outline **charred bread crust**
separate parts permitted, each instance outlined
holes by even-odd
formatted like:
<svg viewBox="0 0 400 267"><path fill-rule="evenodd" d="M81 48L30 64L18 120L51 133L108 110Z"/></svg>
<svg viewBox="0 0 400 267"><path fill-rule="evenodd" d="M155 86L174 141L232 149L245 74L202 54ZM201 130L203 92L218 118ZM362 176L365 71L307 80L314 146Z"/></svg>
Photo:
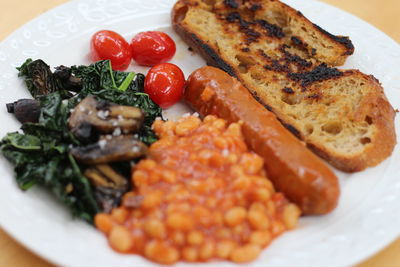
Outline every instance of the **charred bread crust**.
<svg viewBox="0 0 400 267"><path fill-rule="evenodd" d="M248 42L253 42L260 38L259 32L254 32L252 28L257 25L265 29L270 38L280 39L287 35L281 25L270 23L266 19L255 18L251 20L246 20L245 14L250 12L254 16L259 12L265 12L263 4L268 3L269 6L279 9L281 13L285 13L287 17L295 17L298 21L307 25L310 31L314 31L320 34L323 39L329 40L329 45L335 45L336 53L332 56L320 58L321 61L333 66L338 66L343 65L347 57L354 53L354 47L349 37L333 35L319 26L309 21L302 13L279 1L271 0L237 0L223 1L223 5L217 5L210 9L204 2L214 2L212 1L180 0L175 5L172 12L179 15L186 12L178 9L183 9L191 7L209 9L210 12L216 13L220 12L222 16L221 19L225 19L229 22L239 24L242 30L245 31L248 37ZM295 35L291 32L292 38L292 45L296 46L300 46L312 56L319 58L321 53L316 48L311 46L300 36ZM180 16L174 16L176 21L181 20Z"/></svg>
<svg viewBox="0 0 400 267"><path fill-rule="evenodd" d="M325 30L319 26L315 24L313 24L316 29L320 32L325 35L332 40L341 44L346 48L344 53L342 54L343 56L352 55L354 52L355 48L348 36L337 36L330 33Z"/></svg>
<svg viewBox="0 0 400 267"><path fill-rule="evenodd" d="M178 1L174 6L171 14L172 24L173 28L178 35L187 43L192 50L202 56L206 61L208 65L220 68L232 76L236 78L236 75L233 67L226 63L219 55L216 50L206 43L202 41L200 37L195 34L187 29L180 23L187 11L188 7L185 3L185 1Z"/></svg>
<svg viewBox="0 0 400 267"><path fill-rule="evenodd" d="M349 37L345 36L340 36L334 35L330 33L316 24L312 23L313 27L322 34L326 36L326 37L339 44L343 47L343 51L342 56L344 56L343 59L344 59L342 63L338 62L338 66L343 64L345 59L346 59L346 56L352 55L354 52L355 48L352 42ZM305 21L309 22L309 21L301 12L296 10L289 6L284 3L281 4L285 6L289 12L295 13Z"/></svg>
<svg viewBox="0 0 400 267"><path fill-rule="evenodd" d="M175 5L172 11L172 25L175 30L187 44L204 58L208 65L220 68L236 78L252 93L253 97L267 109L275 113L283 125L296 136L306 142L307 146L318 155L340 170L348 172L354 172L363 170L368 167L375 166L391 155L396 143L396 137L394 125L395 112L385 96L382 87L374 77L366 75L357 70L342 71L323 63L309 67L302 68L302 63L294 59L295 63L287 59L282 62L271 60L267 57L263 58L266 63L265 70L280 73L286 75L286 79L297 84L303 93L309 93L308 98L317 101L324 98L323 94L318 91L313 93L312 87L326 86L325 82L341 81L347 77L356 77L368 84L371 93L361 101L363 112L354 120L363 120L367 117L372 121L375 127L371 136L361 141L366 143L364 151L358 154L342 154L333 152L323 143L319 143L309 139L299 127L287 120L287 116L272 104L268 100L262 93L259 88L254 87L239 70L239 66L230 63L229 58L225 58L212 41L205 38L182 23L189 8L196 8L196 3L193 7L193 0L180 0ZM344 48L341 58L345 61L346 55L353 53L354 48L351 42L345 37L333 36L312 23L316 29L320 31L327 37L341 44ZM301 39L295 36L292 40L293 44L300 47L305 45ZM291 72L289 63L298 66L298 72ZM281 91L289 95L293 94L290 90L281 87ZM240 51L247 53L251 50L244 46ZM288 12L298 12L290 7Z"/></svg>

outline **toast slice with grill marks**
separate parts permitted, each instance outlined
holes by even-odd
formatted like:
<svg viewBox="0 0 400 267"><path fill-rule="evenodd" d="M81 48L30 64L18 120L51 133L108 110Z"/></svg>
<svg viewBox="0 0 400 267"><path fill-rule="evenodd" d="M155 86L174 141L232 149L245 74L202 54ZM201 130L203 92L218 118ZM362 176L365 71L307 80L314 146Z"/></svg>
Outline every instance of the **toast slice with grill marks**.
<svg viewBox="0 0 400 267"><path fill-rule="evenodd" d="M378 80L357 70L339 70L334 67L343 64L347 57L355 51L349 38L341 36L334 36L311 22L298 11L277 0L180 0L175 5L172 12L172 21L174 29L191 47L205 58L208 64L221 68L242 82L259 102L276 114L280 121L294 134L305 142L307 146L338 169L349 172L360 171L368 167L377 165L391 154L396 142L394 127L395 112L386 98Z"/></svg>

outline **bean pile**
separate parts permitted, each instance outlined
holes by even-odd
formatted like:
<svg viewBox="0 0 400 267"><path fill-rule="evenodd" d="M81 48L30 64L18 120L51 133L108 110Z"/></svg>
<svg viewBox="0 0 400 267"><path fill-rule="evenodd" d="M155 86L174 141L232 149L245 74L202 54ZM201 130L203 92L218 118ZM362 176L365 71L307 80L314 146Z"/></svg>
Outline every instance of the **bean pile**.
<svg viewBox="0 0 400 267"><path fill-rule="evenodd" d="M133 190L125 195L121 206L113 210L111 214L98 214L95 218L95 225L107 235L110 245L118 252L140 254L153 261L163 264L171 264L178 261L201 262L218 259L225 259L238 263L248 262L257 258L263 248L284 231L295 227L301 211L293 204L288 202L282 194L275 192L273 186L266 176L263 166L263 159L254 153L249 151L242 136L240 123L227 124L225 120L208 115L202 122L197 116L186 116L176 122L156 120L153 127L160 139L151 146L148 158L139 162L134 171L132 179L135 186Z"/></svg>

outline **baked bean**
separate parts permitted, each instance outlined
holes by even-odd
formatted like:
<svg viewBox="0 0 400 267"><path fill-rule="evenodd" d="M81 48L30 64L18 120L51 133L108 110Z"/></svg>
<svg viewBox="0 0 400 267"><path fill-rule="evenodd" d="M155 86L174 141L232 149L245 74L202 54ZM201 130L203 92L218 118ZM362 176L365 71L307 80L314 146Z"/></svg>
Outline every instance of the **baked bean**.
<svg viewBox="0 0 400 267"><path fill-rule="evenodd" d="M163 264L172 264L179 260L179 251L175 248L170 246L164 242L158 241L151 241L146 245L145 250L145 256L154 261Z"/></svg>
<svg viewBox="0 0 400 267"><path fill-rule="evenodd" d="M225 164L225 160L224 160L223 156L218 153L213 153L209 160L210 165L214 167L218 167L216 168L223 166Z"/></svg>
<svg viewBox="0 0 400 267"><path fill-rule="evenodd" d="M258 245L262 247L266 246L271 240L271 235L269 231L255 231L254 233L253 231L250 237L250 243Z"/></svg>
<svg viewBox="0 0 400 267"><path fill-rule="evenodd" d="M265 214L267 209L266 210L266 206L259 202L255 202L250 205L250 211L257 211L262 213Z"/></svg>
<svg viewBox="0 0 400 267"><path fill-rule="evenodd" d="M219 130L224 130L226 126L226 124L227 124L225 120L221 119L217 119L212 122L212 126L218 129Z"/></svg>
<svg viewBox="0 0 400 267"><path fill-rule="evenodd" d="M238 156L235 154L231 154L227 156L227 160L229 164L233 164L237 163L238 159Z"/></svg>
<svg viewBox="0 0 400 267"><path fill-rule="evenodd" d="M264 230L268 229L270 225L270 221L268 217L260 211L252 210L250 212L249 210L248 216L247 218L251 226L255 229L260 230Z"/></svg>
<svg viewBox="0 0 400 267"><path fill-rule="evenodd" d="M156 130L159 135L159 136L163 137L167 136L174 135L174 133L176 125L177 124L172 121L170 121L162 122L160 120L161 127L157 127L153 129Z"/></svg>
<svg viewBox="0 0 400 267"><path fill-rule="evenodd" d="M247 153L243 155L240 160L241 165L243 165L245 169L248 174L255 174L259 172L260 172L263 167L264 163L263 159L259 156L255 154L254 154Z"/></svg>
<svg viewBox="0 0 400 267"><path fill-rule="evenodd" d="M276 193L263 168L263 159L249 151L242 136L241 123L226 124L227 122L214 116L208 116L202 121L196 117L190 116L181 119L177 122L156 120L152 126L160 139L149 148L149 158L140 161L136 166L132 175L133 191L125 194L121 207L113 209L112 214L98 214L95 218L95 225L108 236L110 245L119 252L142 254L150 260L163 264L172 264L180 260L194 262L224 259L239 263L247 262L256 259L262 248L270 244L272 239L287 229L294 228L300 215L298 207L288 202L281 193Z"/></svg>
<svg viewBox="0 0 400 267"><path fill-rule="evenodd" d="M232 229L233 234L237 237L239 238L244 234L245 230L245 228L243 224L239 224L235 226Z"/></svg>
<svg viewBox="0 0 400 267"><path fill-rule="evenodd" d="M185 238L186 240L184 233L179 231L176 231L171 234L171 238L176 245L184 245L185 243Z"/></svg>
<svg viewBox="0 0 400 267"><path fill-rule="evenodd" d="M199 256L201 260L207 260L213 257L214 255L215 249L215 245L213 241L206 241L200 248L199 252Z"/></svg>
<svg viewBox="0 0 400 267"><path fill-rule="evenodd" d="M172 184L176 182L176 176L175 172L168 170L164 170L162 173L162 177L163 181L168 182L166 183L170 183Z"/></svg>
<svg viewBox="0 0 400 267"><path fill-rule="evenodd" d="M231 123L228 127L226 133L235 137L242 137L241 125L238 123Z"/></svg>
<svg viewBox="0 0 400 267"><path fill-rule="evenodd" d="M133 244L133 240L131 235L128 229L122 226L117 225L112 228L110 232L109 239L110 245L115 249L120 252L126 252L132 248Z"/></svg>
<svg viewBox="0 0 400 267"><path fill-rule="evenodd" d="M113 209L111 213L111 217L118 223L123 224L121 223L125 222L129 215L129 211L125 208L124 207L121 207Z"/></svg>
<svg viewBox="0 0 400 267"><path fill-rule="evenodd" d="M202 244L204 240L204 236L202 232L196 230L188 233L187 238L187 243L191 245L198 245Z"/></svg>
<svg viewBox="0 0 400 267"><path fill-rule="evenodd" d="M153 238L157 238L161 239L166 237L166 230L164 225L160 220L154 219L149 219L144 225L144 231L149 237Z"/></svg>
<svg viewBox="0 0 400 267"><path fill-rule="evenodd" d="M140 167L145 170L150 171L152 171L156 166L156 162L153 160L149 159L145 159L140 162Z"/></svg>
<svg viewBox="0 0 400 267"><path fill-rule="evenodd" d="M242 263L251 261L257 258L261 251L261 247L257 245L252 244L248 244L234 249L233 249L230 255L230 259L234 262L238 263Z"/></svg>
<svg viewBox="0 0 400 267"><path fill-rule="evenodd" d="M187 231L192 229L193 227L193 222L192 218L188 215L181 213L173 213L169 215L168 216L166 222L167 226L173 229L178 230Z"/></svg>
<svg viewBox="0 0 400 267"><path fill-rule="evenodd" d="M232 239L232 230L229 228L222 228L218 229L215 233L215 236L219 239Z"/></svg>
<svg viewBox="0 0 400 267"><path fill-rule="evenodd" d="M232 183L233 188L238 189L247 189L251 187L253 185L251 181L248 176L242 175L241 175L234 179L233 184Z"/></svg>
<svg viewBox="0 0 400 267"><path fill-rule="evenodd" d="M278 221L273 221L271 225L271 232L273 236L277 236L281 234L284 230L285 228L282 222Z"/></svg>
<svg viewBox="0 0 400 267"><path fill-rule="evenodd" d="M229 226L235 226L239 224L245 220L247 213L246 209L245 209L242 207L233 207L226 212L224 217L225 223Z"/></svg>
<svg viewBox="0 0 400 267"><path fill-rule="evenodd" d="M175 128L175 131L178 136L183 136L189 133L194 130L199 126L201 122L200 119L196 118L195 118L191 120L183 120L183 121L178 123Z"/></svg>
<svg viewBox="0 0 400 267"><path fill-rule="evenodd" d="M148 178L148 184L153 184L158 183L161 179L161 175L160 171L156 170L152 170L150 173L149 177Z"/></svg>
<svg viewBox="0 0 400 267"><path fill-rule="evenodd" d="M267 210L268 214L273 214L277 211L276 210L275 206L273 202L268 202L266 205Z"/></svg>
<svg viewBox="0 0 400 267"><path fill-rule="evenodd" d="M138 186L147 184L148 175L147 172L140 170L138 170L134 172L133 177L133 183Z"/></svg>
<svg viewBox="0 0 400 267"><path fill-rule="evenodd" d="M163 132L163 130L165 126L165 122L164 122L160 119L161 120L156 119L153 123L152 125L152 129L156 132L160 133L162 130Z"/></svg>
<svg viewBox="0 0 400 267"><path fill-rule="evenodd" d="M214 208L216 207L218 202L216 198L212 197L208 197L206 200L206 206L210 208Z"/></svg>
<svg viewBox="0 0 400 267"><path fill-rule="evenodd" d="M235 165L231 167L231 175L235 177L240 177L245 176L245 173L243 167L239 165Z"/></svg>
<svg viewBox="0 0 400 267"><path fill-rule="evenodd" d="M161 191L152 191L154 192L150 192L145 196L144 197L141 203L141 207L148 209L156 207L162 202L163 192Z"/></svg>
<svg viewBox="0 0 400 267"><path fill-rule="evenodd" d="M182 250L182 256L183 260L190 262L194 262L198 260L198 250L196 248L192 247L184 247Z"/></svg>
<svg viewBox="0 0 400 267"><path fill-rule="evenodd" d="M224 218L221 212L215 211L212 216L211 220L209 221L213 222L213 225L218 226L222 226L224 223ZM205 225L204 222L203 224Z"/></svg>
<svg viewBox="0 0 400 267"><path fill-rule="evenodd" d="M110 215L104 213L100 213L95 216L94 221L95 225L98 229L106 234L108 234L111 230L113 226L114 223L113 220Z"/></svg>
<svg viewBox="0 0 400 267"><path fill-rule="evenodd" d="M205 226L207 226L211 223L213 218L211 212L206 207L200 206L196 206L193 210L193 215L196 221Z"/></svg>
<svg viewBox="0 0 400 267"><path fill-rule="evenodd" d="M143 216L143 212L140 210L136 210L132 211L132 216L136 218L139 218Z"/></svg>
<svg viewBox="0 0 400 267"><path fill-rule="evenodd" d="M216 254L218 258L224 259L228 258L234 248L237 246L235 242L233 241L227 240L223 240L219 242L218 241L216 248Z"/></svg>
<svg viewBox="0 0 400 267"><path fill-rule="evenodd" d="M225 138L221 137L216 137L214 141L214 145L219 149L227 149L228 147L228 143Z"/></svg>
<svg viewBox="0 0 400 267"><path fill-rule="evenodd" d="M288 204L285 208L284 206L283 215L283 221L287 229L293 229L297 224L299 216L301 212L299 208L296 205L292 204Z"/></svg>
<svg viewBox="0 0 400 267"><path fill-rule="evenodd" d="M256 200L263 202L265 202L269 200L271 196L271 193L265 188L259 188L255 190L254 195Z"/></svg>
<svg viewBox="0 0 400 267"><path fill-rule="evenodd" d="M207 116L203 119L203 123L207 124L210 123L214 122L217 118L217 117L213 115L209 115Z"/></svg>
<svg viewBox="0 0 400 267"><path fill-rule="evenodd" d="M144 252L145 247L147 243L147 239L144 232L140 230L138 230L142 228L140 226L136 226L131 233L132 235L132 239L133 245L132 250L136 252L137 253L143 254Z"/></svg>

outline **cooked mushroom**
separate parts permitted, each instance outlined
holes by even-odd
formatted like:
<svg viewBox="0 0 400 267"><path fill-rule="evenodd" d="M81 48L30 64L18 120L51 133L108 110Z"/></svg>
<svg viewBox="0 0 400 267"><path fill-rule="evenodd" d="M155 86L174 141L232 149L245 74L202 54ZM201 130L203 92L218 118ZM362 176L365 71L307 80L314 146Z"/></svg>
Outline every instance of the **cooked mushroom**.
<svg viewBox="0 0 400 267"><path fill-rule="evenodd" d="M21 99L17 101L14 101L16 102L6 104L7 110L10 113L14 113L15 117L22 123L31 122L38 122L40 114L40 103L38 100L28 99Z"/></svg>
<svg viewBox="0 0 400 267"><path fill-rule="evenodd" d="M127 184L127 180L121 175L114 170L110 165L106 164L99 164L88 168L85 172L84 175L91 180L92 183L96 186L106 187L119 188L125 187Z"/></svg>
<svg viewBox="0 0 400 267"><path fill-rule="evenodd" d="M129 190L121 189L117 189L106 187L97 187L95 190L95 196L96 200L100 207L102 211L103 212L108 213L112 211L112 209L119 206L122 196Z"/></svg>
<svg viewBox="0 0 400 267"><path fill-rule="evenodd" d="M139 130L144 120L144 114L139 108L128 106L122 106L103 100L97 101L94 96L88 96L77 105L71 115L69 121L69 127L77 138L86 138L92 134L93 129L95 129L101 133L113 133L115 130L120 131L125 134L129 133L133 133Z"/></svg>
<svg viewBox="0 0 400 267"><path fill-rule="evenodd" d="M96 143L81 147L72 148L71 151L72 155L80 162L87 164L97 164L121 161L127 161L144 156L147 152L147 146L143 143L136 139L131 135L125 135L113 136L109 135L102 138Z"/></svg>
<svg viewBox="0 0 400 267"><path fill-rule="evenodd" d="M101 207L103 212L110 212L112 208L118 206L121 198L124 193L128 191L129 187L129 184L127 179L115 171L110 165L106 164L98 164L100 165L95 165L87 169L84 174L92 183L95 189L95 193L96 199L98 203Z"/></svg>
<svg viewBox="0 0 400 267"><path fill-rule="evenodd" d="M82 79L73 75L71 69L71 68L61 65L59 66L54 68L56 69L53 74L54 76L55 77L59 79L63 85L64 88L66 88L71 91L80 91L82 88Z"/></svg>

